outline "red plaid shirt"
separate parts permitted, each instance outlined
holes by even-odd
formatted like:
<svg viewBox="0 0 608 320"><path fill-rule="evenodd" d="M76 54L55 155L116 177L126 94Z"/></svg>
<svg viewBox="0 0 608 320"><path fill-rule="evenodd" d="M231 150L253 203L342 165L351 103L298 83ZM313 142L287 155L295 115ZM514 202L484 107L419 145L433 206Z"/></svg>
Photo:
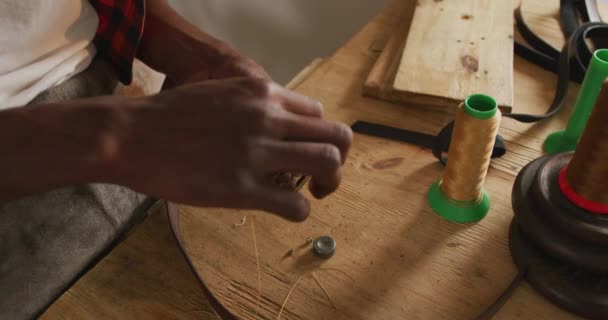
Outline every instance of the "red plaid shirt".
<svg viewBox="0 0 608 320"><path fill-rule="evenodd" d="M99 55L110 62L113 66L121 82L128 84L132 81L132 64L143 32L145 13L145 0L88 0L96 10L99 17L99 24L97 32L93 42L97 49Z"/></svg>

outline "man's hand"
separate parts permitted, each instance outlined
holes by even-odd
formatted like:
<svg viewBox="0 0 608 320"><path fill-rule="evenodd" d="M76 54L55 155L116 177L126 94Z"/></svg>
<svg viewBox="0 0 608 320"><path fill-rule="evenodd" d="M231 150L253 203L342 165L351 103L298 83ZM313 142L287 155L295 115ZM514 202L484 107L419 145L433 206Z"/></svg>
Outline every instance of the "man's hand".
<svg viewBox="0 0 608 320"><path fill-rule="evenodd" d="M312 176L310 190L315 197L323 198L337 189L341 179L341 167L346 158L352 139L352 131L344 124L321 120L322 108L320 103L267 81L250 78L233 78L203 82L184 86L150 97L140 98L127 107L115 107L124 125L118 125L106 135L102 154L112 181L129 186L138 191L181 203L204 206L259 209L276 213L288 219L297 221L307 218L310 208L308 202L300 193L282 190L272 183L271 175L278 171L296 172Z"/></svg>
<svg viewBox="0 0 608 320"><path fill-rule="evenodd" d="M342 167L352 141L352 132L346 125L321 119L322 107L318 102L267 81L251 78L232 78L190 84L149 97L133 98L114 96L93 98L27 108L17 108L0 112L0 150L4 151L0 164L0 202L65 186L94 182L101 182L125 185L143 193L190 205L266 210L296 221L306 219L310 209L308 201L299 193L285 190L273 183L273 173L280 171L312 175L310 190L315 197L322 198L339 188Z"/></svg>

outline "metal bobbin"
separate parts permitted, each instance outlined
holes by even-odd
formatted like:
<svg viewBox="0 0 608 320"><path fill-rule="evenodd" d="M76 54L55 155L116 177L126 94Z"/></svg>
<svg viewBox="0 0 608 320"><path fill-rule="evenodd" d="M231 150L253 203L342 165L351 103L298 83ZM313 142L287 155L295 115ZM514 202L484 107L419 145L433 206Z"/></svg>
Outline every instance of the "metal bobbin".
<svg viewBox="0 0 608 320"><path fill-rule="evenodd" d="M328 236L323 236L316 238L313 242L313 250L316 255L321 258L326 259L331 257L335 253L336 247L336 241L332 238Z"/></svg>

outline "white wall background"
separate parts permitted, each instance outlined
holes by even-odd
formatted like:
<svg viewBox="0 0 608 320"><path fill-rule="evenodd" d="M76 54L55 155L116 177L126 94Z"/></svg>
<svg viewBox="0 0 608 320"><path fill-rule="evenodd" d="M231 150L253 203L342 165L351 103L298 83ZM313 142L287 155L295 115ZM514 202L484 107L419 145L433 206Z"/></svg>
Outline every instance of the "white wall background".
<svg viewBox="0 0 608 320"><path fill-rule="evenodd" d="M315 58L328 56L344 43L387 4L389 0L168 0L174 7L189 20L210 34L230 43L242 52L253 58L265 67L277 82L286 83L302 68Z"/></svg>

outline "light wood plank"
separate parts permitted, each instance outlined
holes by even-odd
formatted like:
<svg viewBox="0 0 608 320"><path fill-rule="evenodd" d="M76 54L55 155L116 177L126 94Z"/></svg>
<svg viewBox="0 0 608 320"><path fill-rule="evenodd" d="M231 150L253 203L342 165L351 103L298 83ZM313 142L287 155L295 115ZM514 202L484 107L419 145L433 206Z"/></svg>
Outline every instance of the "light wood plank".
<svg viewBox="0 0 608 320"><path fill-rule="evenodd" d="M513 105L513 0L464 0L452 1L418 0L418 2L393 87L400 100L417 104L439 106L453 110L455 102L461 101L471 93L483 93L494 97L503 109L510 109Z"/></svg>

